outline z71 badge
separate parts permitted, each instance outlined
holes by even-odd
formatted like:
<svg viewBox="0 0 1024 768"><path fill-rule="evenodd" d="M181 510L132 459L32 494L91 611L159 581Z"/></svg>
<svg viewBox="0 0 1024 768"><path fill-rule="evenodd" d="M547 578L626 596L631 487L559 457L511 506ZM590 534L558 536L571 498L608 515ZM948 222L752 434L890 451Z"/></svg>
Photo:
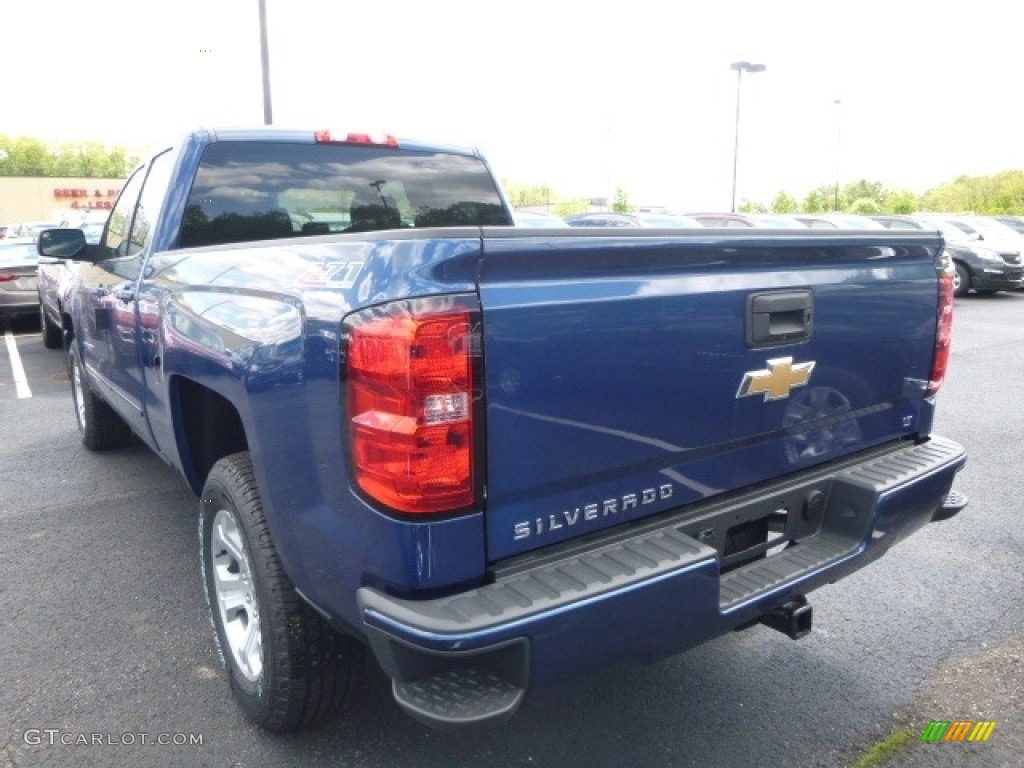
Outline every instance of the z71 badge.
<svg viewBox="0 0 1024 768"><path fill-rule="evenodd" d="M310 286L327 286L333 288L351 288L364 265L365 261L351 261L347 262L326 262L314 265L299 276L296 282L301 285Z"/></svg>
<svg viewBox="0 0 1024 768"><path fill-rule="evenodd" d="M813 361L794 365L792 357L767 360L768 369L746 372L735 398L762 395L764 401L788 398L793 388L804 386L808 383L815 365Z"/></svg>

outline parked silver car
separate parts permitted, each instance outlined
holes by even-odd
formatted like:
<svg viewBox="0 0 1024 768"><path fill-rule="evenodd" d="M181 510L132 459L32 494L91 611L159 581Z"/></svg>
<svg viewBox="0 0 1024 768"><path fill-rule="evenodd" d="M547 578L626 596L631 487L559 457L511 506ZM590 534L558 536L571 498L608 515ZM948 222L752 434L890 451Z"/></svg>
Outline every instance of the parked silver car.
<svg viewBox="0 0 1024 768"><path fill-rule="evenodd" d="M550 214L523 210L513 211L513 218L515 226L525 228L567 228L569 225L561 218Z"/></svg>
<svg viewBox="0 0 1024 768"><path fill-rule="evenodd" d="M946 242L946 250L955 265L954 292L957 297L966 296L972 289L983 294L1006 290L1018 290L1024 283L1024 267L1019 246L993 239L980 239L976 232L968 233L963 226L959 226L950 218L945 218L942 214L878 216L874 218L890 229L924 229L939 230Z"/></svg>
<svg viewBox="0 0 1024 768"><path fill-rule="evenodd" d="M28 238L17 238L0 240L0 316L8 317L39 312L39 302L37 286L37 274L38 256L34 239Z"/></svg>
<svg viewBox="0 0 1024 768"><path fill-rule="evenodd" d="M7 238L30 238L34 240L38 238L38 233L46 229L55 228L60 226L59 222L43 221L32 221L21 223L14 227L13 231L8 231Z"/></svg>
<svg viewBox="0 0 1024 768"><path fill-rule="evenodd" d="M797 219L807 227L814 229L869 229L874 230L885 229L885 226L867 216L852 214L836 213L828 213L806 214L801 213L793 214L793 218Z"/></svg>
<svg viewBox="0 0 1024 768"><path fill-rule="evenodd" d="M660 213L638 212L629 213L609 212L602 212L573 215L564 220L572 227L635 227L658 228L702 228L702 223L688 216Z"/></svg>

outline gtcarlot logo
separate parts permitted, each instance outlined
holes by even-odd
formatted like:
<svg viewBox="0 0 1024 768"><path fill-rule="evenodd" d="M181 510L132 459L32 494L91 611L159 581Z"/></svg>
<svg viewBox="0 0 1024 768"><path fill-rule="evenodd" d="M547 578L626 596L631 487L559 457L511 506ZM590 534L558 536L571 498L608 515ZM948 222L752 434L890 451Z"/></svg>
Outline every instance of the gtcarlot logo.
<svg viewBox="0 0 1024 768"><path fill-rule="evenodd" d="M31 746L53 746L57 745L68 746L122 746L145 745L168 746L203 746L203 733L160 733L154 734L142 732L134 733L128 732L120 733L76 732L50 728L43 729L27 729L23 734L24 744Z"/></svg>
<svg viewBox="0 0 1024 768"><path fill-rule="evenodd" d="M920 738L921 742L937 742L941 741L952 742L979 742L988 741L996 725L996 721L931 721Z"/></svg>

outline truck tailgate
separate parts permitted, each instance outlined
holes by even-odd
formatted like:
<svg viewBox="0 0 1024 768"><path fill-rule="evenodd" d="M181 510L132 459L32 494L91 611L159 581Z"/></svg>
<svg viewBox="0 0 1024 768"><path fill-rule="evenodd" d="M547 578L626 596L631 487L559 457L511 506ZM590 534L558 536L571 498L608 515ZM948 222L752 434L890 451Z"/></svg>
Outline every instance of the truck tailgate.
<svg viewBox="0 0 1024 768"><path fill-rule="evenodd" d="M486 421L486 513L489 560L494 561L752 485L930 429L932 406L926 395L936 331L938 282L934 263L942 242L935 233L737 234L720 232L558 235L486 229L479 289L483 312Z"/></svg>

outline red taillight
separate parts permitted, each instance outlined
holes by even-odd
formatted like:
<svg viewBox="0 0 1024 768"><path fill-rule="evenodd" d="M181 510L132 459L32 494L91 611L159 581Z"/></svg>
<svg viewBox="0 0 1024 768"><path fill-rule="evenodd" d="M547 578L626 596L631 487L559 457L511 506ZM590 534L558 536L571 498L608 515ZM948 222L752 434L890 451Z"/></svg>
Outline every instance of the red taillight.
<svg viewBox="0 0 1024 768"><path fill-rule="evenodd" d="M473 506L477 500L474 473L474 376L474 310L465 301L452 298L399 303L361 313L348 322L347 385L352 464L356 483L365 494L392 509L409 513L451 512Z"/></svg>
<svg viewBox="0 0 1024 768"><path fill-rule="evenodd" d="M949 269L944 269L939 276L939 304L935 346L932 370L928 390L929 395L936 393L942 385L948 366L952 336L954 296L954 283L952 274Z"/></svg>
<svg viewBox="0 0 1024 768"><path fill-rule="evenodd" d="M315 132L315 142L321 143L358 144L394 147L399 147L399 143L393 135L387 134L375 134L350 132L344 135L338 134L337 139L331 130L320 130Z"/></svg>
<svg viewBox="0 0 1024 768"><path fill-rule="evenodd" d="M17 279L17 275L12 274L4 272L0 272L0 283L13 281Z"/></svg>

